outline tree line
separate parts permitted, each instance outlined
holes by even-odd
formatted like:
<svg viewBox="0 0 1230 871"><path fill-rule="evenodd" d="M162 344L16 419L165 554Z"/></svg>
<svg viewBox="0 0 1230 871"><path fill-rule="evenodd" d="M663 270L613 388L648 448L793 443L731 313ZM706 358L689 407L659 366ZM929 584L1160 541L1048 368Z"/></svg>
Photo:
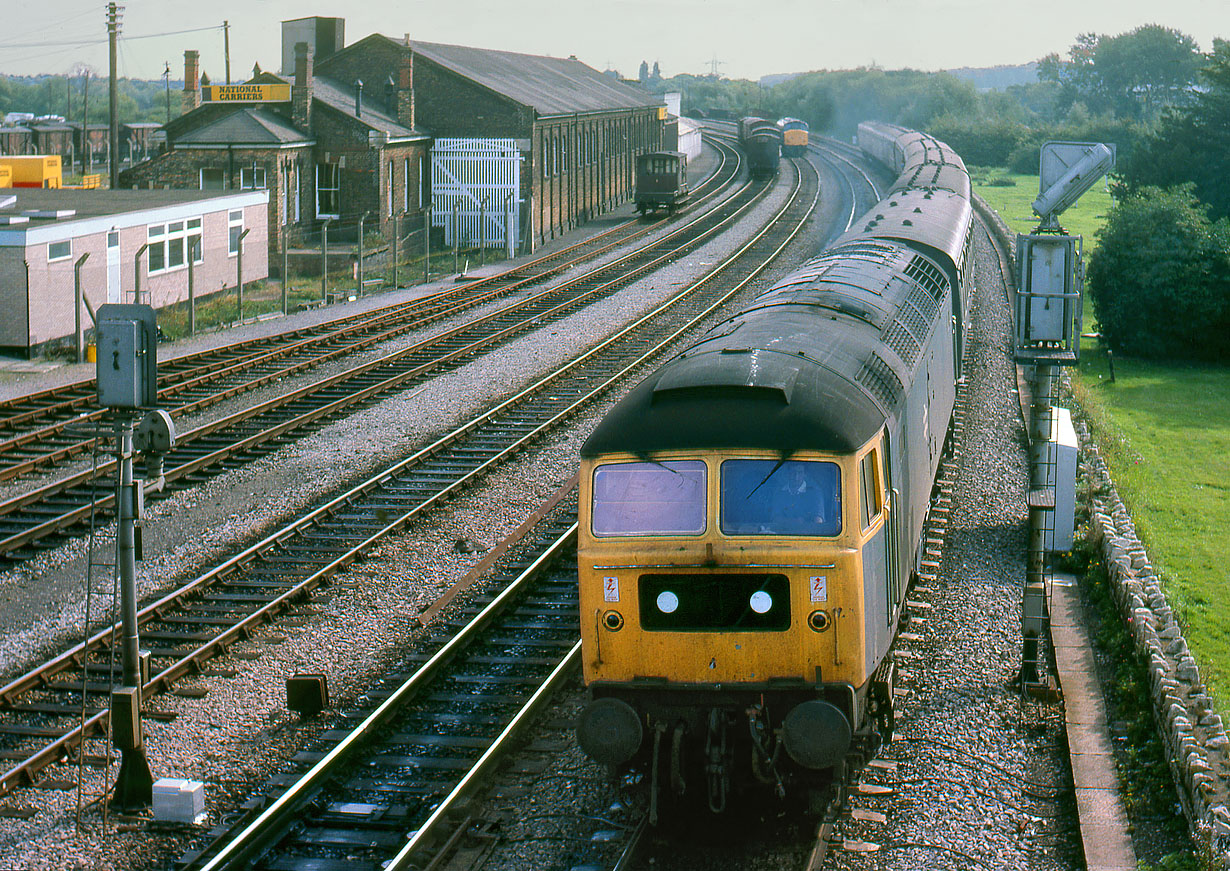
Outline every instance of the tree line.
<svg viewBox="0 0 1230 871"><path fill-rule="evenodd" d="M0 75L0 118L13 111L38 115L60 115L71 121L80 122L84 111L83 107L88 104L89 124L109 122L108 83L106 78L91 74L87 85L85 81L86 69L74 75L27 77ZM167 86L164 80L145 80L122 78L117 82L119 123L150 122L165 123L167 119ZM182 82L171 80L170 85L170 118L178 117L182 111Z"/></svg>
<svg viewBox="0 0 1230 871"><path fill-rule="evenodd" d="M1230 360L1230 42L1215 38L1211 52L1202 53L1192 36L1152 23L1118 35L1082 34L1064 55L1051 54L1037 61L1037 81L983 93L953 74L871 68L803 73L771 87L710 77L678 76L647 84L659 91L681 90L684 114L802 118L815 131L850 141L860 120L882 120L929 132L951 145L970 166L996 166L1036 175L1041 144L1053 140L1111 142L1117 146L1117 166L1110 185L1116 202L1098 239L1088 270L1090 295L1104 340L1118 352L1147 356Z"/></svg>

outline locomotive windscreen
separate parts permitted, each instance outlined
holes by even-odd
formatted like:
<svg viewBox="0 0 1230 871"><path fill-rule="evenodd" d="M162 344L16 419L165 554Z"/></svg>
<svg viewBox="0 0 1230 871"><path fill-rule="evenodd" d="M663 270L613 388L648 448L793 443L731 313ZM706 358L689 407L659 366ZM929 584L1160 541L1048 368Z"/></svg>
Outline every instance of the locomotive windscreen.
<svg viewBox="0 0 1230 871"><path fill-rule="evenodd" d="M721 468L721 531L728 535L834 536L841 532L840 468L833 462L758 459L739 459L723 461Z"/></svg>
<svg viewBox="0 0 1230 871"><path fill-rule="evenodd" d="M695 534L704 532L706 525L706 467L703 461L614 463L600 466L594 471L592 529L595 536Z"/></svg>

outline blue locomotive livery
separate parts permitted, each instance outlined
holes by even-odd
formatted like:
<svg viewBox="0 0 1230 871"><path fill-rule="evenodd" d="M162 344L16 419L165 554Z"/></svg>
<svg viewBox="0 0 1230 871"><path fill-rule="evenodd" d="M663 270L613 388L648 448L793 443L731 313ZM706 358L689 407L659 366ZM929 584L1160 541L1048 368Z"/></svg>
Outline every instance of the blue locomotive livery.
<svg viewBox="0 0 1230 871"><path fill-rule="evenodd" d="M721 811L731 795L764 784L778 793L820 797L832 780L875 754L893 728L894 643L911 577L919 565L924 525L956 395L969 312L972 237L968 179L958 155L929 136L889 125L867 123L859 129L865 150L899 172L891 192L828 250L773 286L635 387L598 425L581 451L578 553L584 680L591 696L576 725L580 747L597 761L642 772L656 804L703 792L712 811Z"/></svg>

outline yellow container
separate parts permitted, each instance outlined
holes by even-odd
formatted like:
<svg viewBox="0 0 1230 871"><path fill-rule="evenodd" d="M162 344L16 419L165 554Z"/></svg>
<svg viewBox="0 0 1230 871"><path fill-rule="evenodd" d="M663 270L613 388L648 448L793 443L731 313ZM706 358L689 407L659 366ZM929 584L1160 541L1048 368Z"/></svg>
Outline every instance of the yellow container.
<svg viewBox="0 0 1230 871"><path fill-rule="evenodd" d="M86 346L86 361L93 363L97 361L97 354L96 345L92 343L88 343Z"/></svg>
<svg viewBox="0 0 1230 871"><path fill-rule="evenodd" d="M61 157L57 155L7 155L0 157L0 167L8 167L11 172L11 183L13 187L60 188L62 181L62 172Z"/></svg>

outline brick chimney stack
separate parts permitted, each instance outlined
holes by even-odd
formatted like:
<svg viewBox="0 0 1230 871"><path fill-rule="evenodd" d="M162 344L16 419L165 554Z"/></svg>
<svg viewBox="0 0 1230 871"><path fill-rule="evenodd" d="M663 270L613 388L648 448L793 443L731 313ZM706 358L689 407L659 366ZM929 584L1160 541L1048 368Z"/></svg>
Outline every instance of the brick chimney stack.
<svg viewBox="0 0 1230 871"><path fill-rule="evenodd" d="M199 77L200 71L199 52L194 50L185 50L184 55L184 71L183 110L186 114L201 105L201 93Z"/></svg>
<svg viewBox="0 0 1230 871"><path fill-rule="evenodd" d="M398 123L404 127L413 129L415 122L415 105L413 85L413 53L409 43L409 36L406 34L404 47L398 65L396 91L396 110Z"/></svg>
<svg viewBox="0 0 1230 871"><path fill-rule="evenodd" d="M313 53L306 42L298 42L295 46L295 57L294 80L292 91L292 122L298 128L306 132L311 130L311 116L313 93Z"/></svg>

